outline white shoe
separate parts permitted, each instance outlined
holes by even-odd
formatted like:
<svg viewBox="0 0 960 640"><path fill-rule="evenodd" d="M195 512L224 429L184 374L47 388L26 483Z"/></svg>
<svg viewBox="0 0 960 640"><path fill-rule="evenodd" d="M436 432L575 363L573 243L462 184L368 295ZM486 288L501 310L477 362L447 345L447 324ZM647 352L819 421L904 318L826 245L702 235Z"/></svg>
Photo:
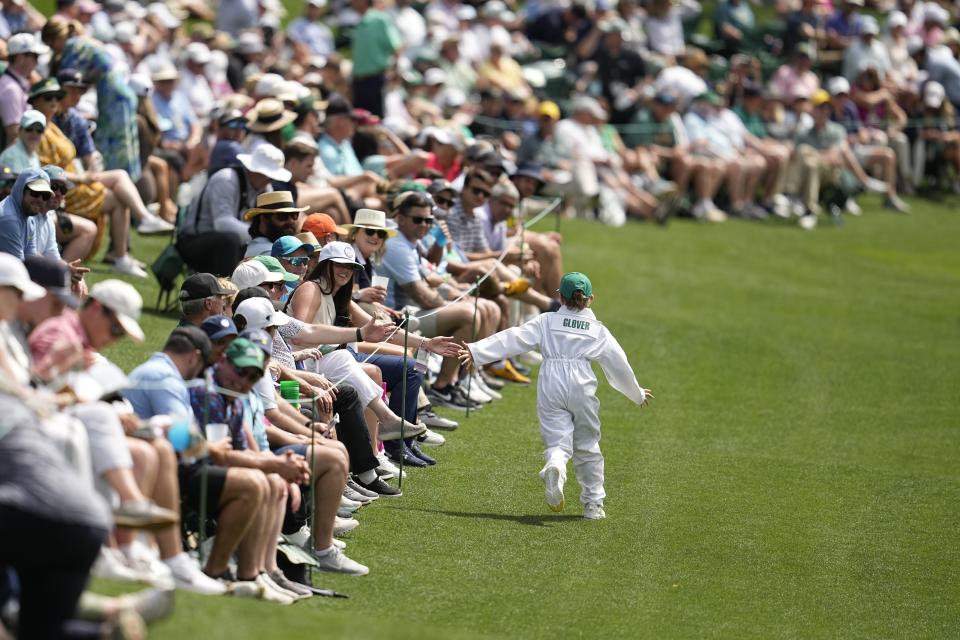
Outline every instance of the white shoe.
<svg viewBox="0 0 960 640"><path fill-rule="evenodd" d="M810 231L814 229L817 225L817 217L814 215L805 215L799 219L799 225L802 229Z"/></svg>
<svg viewBox="0 0 960 640"><path fill-rule="evenodd" d="M156 587L166 589L173 589L175 585L170 568L160 560L158 552L151 547L135 538L130 544L120 549L126 565L146 576L151 576L150 582Z"/></svg>
<svg viewBox="0 0 960 640"><path fill-rule="evenodd" d="M844 207L845 211L851 215L858 216L862 215L862 210L858 203L856 202L854 198L851 197L846 200Z"/></svg>
<svg viewBox="0 0 960 640"><path fill-rule="evenodd" d="M528 351L518 356L518 360L523 364L529 366L535 366L541 364L543 360L543 358L541 354L535 351Z"/></svg>
<svg viewBox="0 0 960 640"><path fill-rule="evenodd" d="M341 496L339 508L346 510L352 513L358 510L362 506L362 503L358 501L354 501L349 499L344 496Z"/></svg>
<svg viewBox="0 0 960 640"><path fill-rule="evenodd" d="M227 589L223 583L204 574L189 556L185 553L181 553L171 558L163 561L171 573L176 588L204 595L222 595L226 593Z"/></svg>
<svg viewBox="0 0 960 640"><path fill-rule="evenodd" d="M541 476L545 484L545 500L552 511L557 512L561 512L564 508L565 503L564 499L563 490L565 475L564 470L554 464L548 464L544 469Z"/></svg>
<svg viewBox="0 0 960 640"><path fill-rule="evenodd" d="M360 576L369 574L369 568L349 558L338 548L335 547L327 553L322 555L315 552L312 554L314 558L318 563L321 570Z"/></svg>
<svg viewBox="0 0 960 640"><path fill-rule="evenodd" d="M389 458L384 451L380 451L376 457L378 464L377 469L386 473L386 475L382 475L378 474L380 478L386 480L388 476L395 478L402 475L405 479L407 475L405 471L401 475L401 471Z"/></svg>
<svg viewBox="0 0 960 640"><path fill-rule="evenodd" d="M867 191L872 193L883 194L887 192L887 184L883 181L869 176L864 184L864 186Z"/></svg>
<svg viewBox="0 0 960 640"><path fill-rule="evenodd" d="M127 275L139 278L146 279L147 275L146 271L137 265L129 254L122 257L117 258L112 266L113 270L121 274Z"/></svg>
<svg viewBox="0 0 960 640"><path fill-rule="evenodd" d="M126 565L123 555L115 549L105 546L100 549L99 555L91 570L91 574L95 577L124 582L141 582L148 583L152 581L152 577Z"/></svg>
<svg viewBox="0 0 960 640"><path fill-rule="evenodd" d="M502 400L503 396L498 391L491 389L481 375L471 374L472 378L473 384L477 386L480 391L491 398L491 400Z"/></svg>
<svg viewBox="0 0 960 640"><path fill-rule="evenodd" d="M242 598L250 598L263 599L263 588L261 584L255 581L238 581L222 581L226 590L226 595Z"/></svg>
<svg viewBox="0 0 960 640"><path fill-rule="evenodd" d="M725 222L728 218L726 213L711 203L707 208L704 214L704 219L710 222L720 223Z"/></svg>
<svg viewBox="0 0 960 640"><path fill-rule="evenodd" d="M292 604L295 600L291 596L287 595L285 591L280 590L266 575L261 573L252 581L261 588L260 599L266 601L286 605Z"/></svg>
<svg viewBox="0 0 960 640"><path fill-rule="evenodd" d="M302 548L306 548L309 546L311 533L309 525L303 525L296 533L287 535L286 538L290 543Z"/></svg>
<svg viewBox="0 0 960 640"><path fill-rule="evenodd" d="M304 596L282 586L267 572L264 572L259 575L262 579L261 582L267 585L267 587L274 591L286 596L294 601L310 596Z"/></svg>
<svg viewBox="0 0 960 640"><path fill-rule="evenodd" d="M479 389L477 384L473 383L468 384L468 381L473 374L471 374L460 381L458 385L464 392L471 401L483 404L487 404L492 402L492 398Z"/></svg>
<svg viewBox="0 0 960 640"><path fill-rule="evenodd" d="M606 518L606 516L602 502L592 502L585 505L583 517L587 519L593 519L593 520Z"/></svg>
<svg viewBox="0 0 960 640"><path fill-rule="evenodd" d="M171 233L175 229L174 225L155 215L142 218L137 228L138 234L145 235Z"/></svg>
<svg viewBox="0 0 960 640"><path fill-rule="evenodd" d="M367 504L377 499L377 497L373 497L359 492L348 484L344 489L343 495L349 499L360 502L364 504Z"/></svg>
<svg viewBox="0 0 960 640"><path fill-rule="evenodd" d="M345 519L335 515L335 520L333 534L335 536L340 536L353 530L359 526L360 522L353 518Z"/></svg>
<svg viewBox="0 0 960 640"><path fill-rule="evenodd" d="M791 199L789 214L798 218L803 216L806 212L806 208L804 204L797 198Z"/></svg>
<svg viewBox="0 0 960 640"><path fill-rule="evenodd" d="M774 215L781 218L789 218L792 206L789 198L782 194L776 194L770 198L770 208Z"/></svg>
<svg viewBox="0 0 960 640"><path fill-rule="evenodd" d="M442 446L446 443L444 436L427 429L424 434L418 437L418 442L428 446Z"/></svg>

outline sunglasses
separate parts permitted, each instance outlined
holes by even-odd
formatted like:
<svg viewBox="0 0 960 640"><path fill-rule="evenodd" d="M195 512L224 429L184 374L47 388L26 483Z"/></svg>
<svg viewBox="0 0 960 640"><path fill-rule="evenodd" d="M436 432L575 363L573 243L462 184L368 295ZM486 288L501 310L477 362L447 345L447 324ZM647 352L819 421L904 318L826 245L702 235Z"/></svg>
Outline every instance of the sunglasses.
<svg viewBox="0 0 960 640"><path fill-rule="evenodd" d="M54 94L44 94L36 97L37 101L49 102L53 102L61 100L61 96Z"/></svg>
<svg viewBox="0 0 960 640"><path fill-rule="evenodd" d="M65 194L68 190L64 184L60 183L51 183L51 189L56 193L61 194Z"/></svg>
<svg viewBox="0 0 960 640"><path fill-rule="evenodd" d="M48 192L37 192L30 189L26 189L24 193L34 198L40 199L45 202L50 200L53 194Z"/></svg>
<svg viewBox="0 0 960 640"><path fill-rule="evenodd" d="M115 338L123 337L126 333L124 329L118 320L115 312L106 307L101 307L103 315L109 319L111 323L110 330L110 335Z"/></svg>
<svg viewBox="0 0 960 640"><path fill-rule="evenodd" d="M433 196L435 203L443 208L448 209L454 205L454 201L455 200L436 196Z"/></svg>
<svg viewBox="0 0 960 640"><path fill-rule="evenodd" d="M311 257L297 256L295 257L285 257L279 258L294 267L304 266L308 264Z"/></svg>
<svg viewBox="0 0 960 640"><path fill-rule="evenodd" d="M473 194L478 197L482 197L485 199L490 198L491 192L487 190L472 186L470 188Z"/></svg>
<svg viewBox="0 0 960 640"><path fill-rule="evenodd" d="M260 380L263 374L262 371L254 367L250 367L240 368L231 363L231 366L236 374L241 378L254 383Z"/></svg>
<svg viewBox="0 0 960 640"><path fill-rule="evenodd" d="M282 281L278 281L276 282L265 282L260 284L259 286L265 289L270 290L281 290L286 284Z"/></svg>
<svg viewBox="0 0 960 640"><path fill-rule="evenodd" d="M367 236L376 236L384 240L387 236L387 230L377 229L364 228L363 230Z"/></svg>
<svg viewBox="0 0 960 640"><path fill-rule="evenodd" d="M275 213L271 214L274 218L279 219L294 220L298 219L300 212L282 212L280 213Z"/></svg>
<svg viewBox="0 0 960 640"><path fill-rule="evenodd" d="M436 219L430 216L426 217L416 216L411 216L410 218L412 222L416 225L421 225L425 224L432 225Z"/></svg>
<svg viewBox="0 0 960 640"><path fill-rule="evenodd" d="M45 128L39 125L33 125L26 128L25 131L32 134L43 134Z"/></svg>

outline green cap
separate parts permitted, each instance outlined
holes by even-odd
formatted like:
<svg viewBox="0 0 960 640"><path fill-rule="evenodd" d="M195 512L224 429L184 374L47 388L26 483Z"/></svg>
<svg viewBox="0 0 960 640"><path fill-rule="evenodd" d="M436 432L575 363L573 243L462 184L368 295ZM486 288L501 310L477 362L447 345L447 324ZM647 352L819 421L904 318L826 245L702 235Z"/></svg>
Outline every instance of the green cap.
<svg viewBox="0 0 960 640"><path fill-rule="evenodd" d="M585 274L578 272L569 272L563 276L558 290L562 297L567 300L571 299L575 291L581 291L587 297L592 297L592 285L589 279Z"/></svg>
<svg viewBox="0 0 960 640"><path fill-rule="evenodd" d="M712 91L707 91L697 95L694 99L694 101L704 101L715 106L722 106L722 100L718 94Z"/></svg>
<svg viewBox="0 0 960 640"><path fill-rule="evenodd" d="M262 371L264 370L264 355L263 350L246 338L236 338L227 349L225 353L228 360L235 366L239 368L254 367Z"/></svg>
<svg viewBox="0 0 960 640"><path fill-rule="evenodd" d="M253 259L260 262L267 267L268 271L283 274L285 282L295 282L299 280L299 276L289 272L283 267L277 258L271 256L261 255Z"/></svg>

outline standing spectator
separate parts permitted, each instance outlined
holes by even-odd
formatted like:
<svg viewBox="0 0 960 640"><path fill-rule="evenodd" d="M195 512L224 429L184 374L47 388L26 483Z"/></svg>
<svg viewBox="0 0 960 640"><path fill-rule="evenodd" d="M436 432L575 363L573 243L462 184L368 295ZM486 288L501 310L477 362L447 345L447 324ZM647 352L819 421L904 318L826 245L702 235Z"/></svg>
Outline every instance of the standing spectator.
<svg viewBox="0 0 960 640"><path fill-rule="evenodd" d="M598 67L597 77L600 81L602 94L611 109L611 122L617 124L625 123L635 110L643 85L647 78L646 67L640 54L625 47L623 33L628 25L617 18L601 22L592 37L597 44L592 56Z"/></svg>
<svg viewBox="0 0 960 640"><path fill-rule="evenodd" d="M353 100L357 107L365 109L382 118L384 114L383 98L386 72L394 66L396 52L403 46L399 33L389 15L375 8L372 0L351 0L351 7L362 16L352 33L351 44L353 64Z"/></svg>
<svg viewBox="0 0 960 640"><path fill-rule="evenodd" d="M861 34L864 20L864 16L858 12L864 8L864 0L840 0L839 6L831 17L826 21L826 44L828 49L843 51Z"/></svg>
<svg viewBox="0 0 960 640"><path fill-rule="evenodd" d="M669 0L653 0L649 8L645 26L651 51L661 56L669 63L675 62L685 51L683 23L700 15L702 8L697 0L681 0L675 4Z"/></svg>
<svg viewBox="0 0 960 640"><path fill-rule="evenodd" d="M770 92L776 98L784 102L802 96L808 99L820 88L820 80L816 73L812 71L814 52L813 46L808 41L796 46L790 60L779 68L771 79L769 85Z"/></svg>
<svg viewBox="0 0 960 640"><path fill-rule="evenodd" d="M203 120L207 118L215 105L216 99L207 76L206 67L212 60L212 56L208 47L203 42L191 42L185 49L184 70L180 79L179 90L186 98L193 110L193 114L199 119Z"/></svg>
<svg viewBox="0 0 960 640"><path fill-rule="evenodd" d="M818 6L817 0L802 0L800 8L787 15L783 44L783 55L790 57L800 43L807 43L812 47L811 51L816 51L819 44L825 44L826 40L825 19Z"/></svg>
<svg viewBox="0 0 960 640"><path fill-rule="evenodd" d="M39 55L47 52L48 48L40 42L33 34L23 33L11 37L7 43L8 67L0 78L0 124L2 124L4 137L2 146L6 147L16 142L21 117L27 108L27 98L29 89L33 82L33 75L38 63Z"/></svg>
<svg viewBox="0 0 960 640"><path fill-rule="evenodd" d="M321 18L327 5L327 0L307 0L304 7L304 13L291 21L287 29L287 35L297 48L310 56L326 56L336 50L332 31Z"/></svg>

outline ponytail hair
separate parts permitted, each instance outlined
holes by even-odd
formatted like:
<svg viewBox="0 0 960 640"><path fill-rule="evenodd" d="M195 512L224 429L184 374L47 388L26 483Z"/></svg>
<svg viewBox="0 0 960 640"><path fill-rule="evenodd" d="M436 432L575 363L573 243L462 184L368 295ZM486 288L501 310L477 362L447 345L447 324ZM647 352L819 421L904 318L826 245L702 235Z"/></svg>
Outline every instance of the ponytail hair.
<svg viewBox="0 0 960 640"><path fill-rule="evenodd" d="M565 306L575 311L581 311L587 307L593 296L589 297L579 290L575 290L569 300L561 296L561 300L564 305Z"/></svg>

